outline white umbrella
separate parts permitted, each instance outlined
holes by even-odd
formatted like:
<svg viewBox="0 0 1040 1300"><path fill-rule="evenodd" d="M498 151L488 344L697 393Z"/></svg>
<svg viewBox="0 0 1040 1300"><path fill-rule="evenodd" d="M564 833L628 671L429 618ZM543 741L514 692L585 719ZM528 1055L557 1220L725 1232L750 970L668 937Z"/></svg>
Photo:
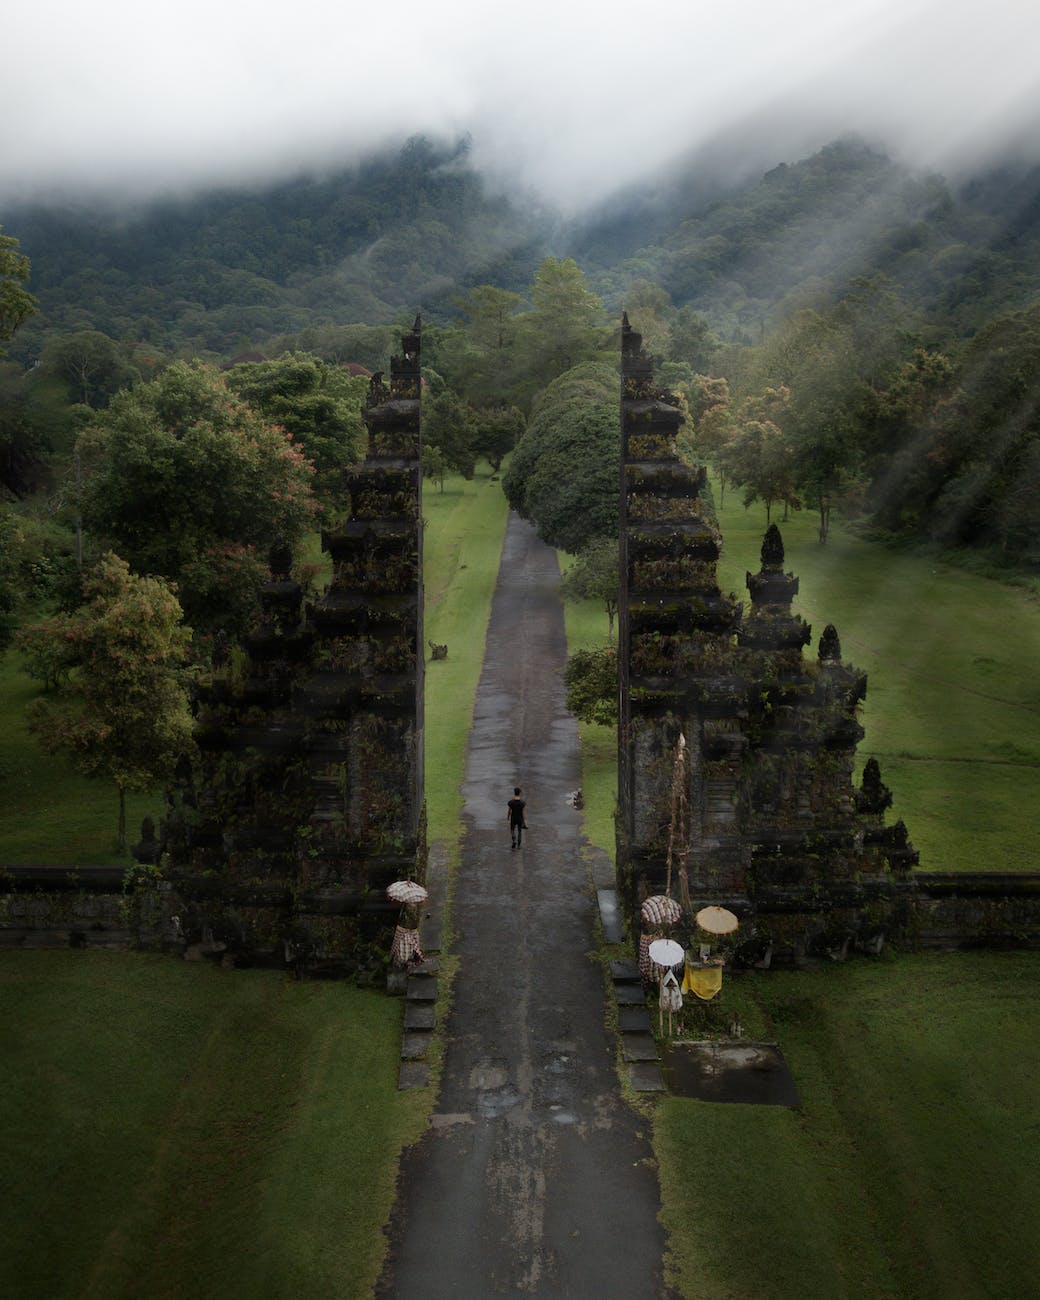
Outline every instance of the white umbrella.
<svg viewBox="0 0 1040 1300"><path fill-rule="evenodd" d="M695 922L700 929L708 933L718 935L731 933L739 927L738 917L730 911L719 906L713 905L702 909L695 915Z"/></svg>
<svg viewBox="0 0 1040 1300"><path fill-rule="evenodd" d="M414 905L424 902L428 897L428 891L423 887L415 882L407 880L398 880L387 887L386 896L391 901L407 905Z"/></svg>
<svg viewBox="0 0 1040 1300"><path fill-rule="evenodd" d="M673 967L684 960L684 949L676 941L668 939L658 939L649 945L649 957L654 964L665 967Z"/></svg>

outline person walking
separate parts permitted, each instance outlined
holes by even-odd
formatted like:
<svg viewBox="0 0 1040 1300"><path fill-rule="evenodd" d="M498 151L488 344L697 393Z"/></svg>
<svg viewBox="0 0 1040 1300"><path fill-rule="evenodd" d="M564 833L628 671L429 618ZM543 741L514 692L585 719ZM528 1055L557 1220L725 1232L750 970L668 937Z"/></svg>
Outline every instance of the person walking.
<svg viewBox="0 0 1040 1300"><path fill-rule="evenodd" d="M521 787L514 787L514 793L507 805L507 818L510 826L511 846L514 850L521 846L522 831L526 828L525 812L526 802L521 796Z"/></svg>

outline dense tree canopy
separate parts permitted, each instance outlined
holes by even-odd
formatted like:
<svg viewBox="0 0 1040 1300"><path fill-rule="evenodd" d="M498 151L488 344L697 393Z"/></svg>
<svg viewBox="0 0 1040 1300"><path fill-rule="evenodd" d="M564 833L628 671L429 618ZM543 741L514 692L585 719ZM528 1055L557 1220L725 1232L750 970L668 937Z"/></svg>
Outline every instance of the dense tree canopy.
<svg viewBox="0 0 1040 1300"><path fill-rule="evenodd" d="M200 364L175 363L155 380L118 395L78 440L84 479L81 502L84 526L122 555L138 572L158 574L184 583L187 566L208 555L215 564L228 548L255 547L264 553L277 538L294 541L313 520L315 504L311 488L313 470L301 449L284 430L267 423L228 388L220 374ZM182 595L193 621L199 617L190 589L184 585Z"/></svg>
<svg viewBox="0 0 1040 1300"><path fill-rule="evenodd" d="M293 353L272 361L238 364L224 375L228 387L266 420L285 429L315 467L314 491L329 510L342 501L344 468L360 460L365 443L361 412L368 390L368 380L350 375L348 370L303 353Z"/></svg>
<svg viewBox="0 0 1040 1300"><path fill-rule="evenodd" d="M589 361L565 373L548 386L539 399L503 479L503 487L513 509L536 525L540 537L551 545L578 553L593 538L618 534L619 519L620 429L618 411L618 376L612 366Z"/></svg>

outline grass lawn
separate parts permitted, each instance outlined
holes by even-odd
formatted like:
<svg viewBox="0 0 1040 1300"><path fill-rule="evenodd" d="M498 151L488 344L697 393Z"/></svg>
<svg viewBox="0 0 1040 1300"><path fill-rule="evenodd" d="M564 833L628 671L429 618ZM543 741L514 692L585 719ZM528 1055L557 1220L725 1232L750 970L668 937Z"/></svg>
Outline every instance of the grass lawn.
<svg viewBox="0 0 1040 1300"><path fill-rule="evenodd" d="M206 1294L279 1300L287 1296L369 1297L383 1254L382 1226L393 1200L397 1150L419 1134L429 1096L396 1091L401 1006L382 995L335 983L295 983L278 973L222 970L142 954L63 951L0 953L0 1089L5 1100L0 1128L0 1176L9 1196L0 1235L0 1294L21 1299L177 1297Z"/></svg>
<svg viewBox="0 0 1040 1300"><path fill-rule="evenodd" d="M449 646L447 659L427 662L425 694L425 772L429 838L457 843L460 828L466 748L483 657L492 596L496 583L509 508L500 486L483 467L469 482L456 475L444 478L444 491L426 481L423 493L426 639Z"/></svg>
<svg viewBox="0 0 1040 1300"><path fill-rule="evenodd" d="M47 755L24 725L24 711L28 701L40 693L39 684L21 670L18 652L12 649L0 654L0 824L0 864L56 865L60 866L129 864L130 856L117 850L118 798L115 787L79 775L69 760ZM127 795L127 842L137 842L142 818L148 813L158 820L166 805L158 793Z"/></svg>
<svg viewBox="0 0 1040 1300"><path fill-rule="evenodd" d="M730 982L723 994L752 1037L780 1042L801 1094L801 1110L665 1099L656 1107L654 1141L659 1161L665 1222L670 1231L676 1283L682 1294L718 1300L880 1298L1016 1297L1036 1293L1040 1253L1040 1132L1036 1112L1035 1045L1040 1034L1040 953L975 953L906 955L880 963L857 962L806 973L772 973Z"/></svg>

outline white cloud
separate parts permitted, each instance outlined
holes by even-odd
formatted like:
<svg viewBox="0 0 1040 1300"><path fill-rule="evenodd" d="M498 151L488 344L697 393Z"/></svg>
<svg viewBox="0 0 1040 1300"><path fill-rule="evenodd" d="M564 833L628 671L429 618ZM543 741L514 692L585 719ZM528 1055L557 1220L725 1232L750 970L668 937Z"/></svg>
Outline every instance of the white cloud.
<svg viewBox="0 0 1040 1300"><path fill-rule="evenodd" d="M507 8L458 0L400 0L381 9L303 0L290 5L192 0L162 9L122 0L46 0L7 15L5 75L0 87L0 191L81 182L139 188L213 182L349 160L363 149L421 131L448 135L471 131L477 159L568 204L600 196L618 182L749 120L774 149L822 142L850 128L877 135L907 158L940 166L1040 125L1040 84L1035 61L1040 19L1034 0L948 0L795 0L663 1L655 6L534 0Z"/></svg>

